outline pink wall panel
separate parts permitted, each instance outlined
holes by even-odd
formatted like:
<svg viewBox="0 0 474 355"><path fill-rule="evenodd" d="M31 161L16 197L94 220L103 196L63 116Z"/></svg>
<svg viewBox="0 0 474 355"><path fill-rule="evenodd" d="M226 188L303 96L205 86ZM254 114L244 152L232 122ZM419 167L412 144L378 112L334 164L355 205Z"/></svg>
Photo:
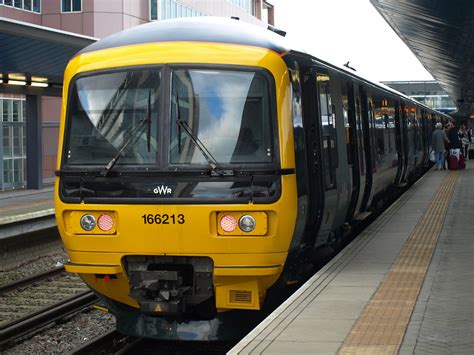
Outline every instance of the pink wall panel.
<svg viewBox="0 0 474 355"><path fill-rule="evenodd" d="M59 133L59 127L43 127L42 131L43 135L43 154L46 155L54 155L54 157L57 153L57 148Z"/></svg>
<svg viewBox="0 0 474 355"><path fill-rule="evenodd" d="M102 38L117 32L121 31L123 28L123 17L121 13L95 13L94 20L94 37Z"/></svg>
<svg viewBox="0 0 474 355"><path fill-rule="evenodd" d="M82 18L83 24L83 34L85 35L94 37L94 14L92 13L84 13Z"/></svg>
<svg viewBox="0 0 474 355"><path fill-rule="evenodd" d="M94 0L82 0L82 4L83 8L82 11L85 12L93 12L94 10ZM114 0L112 1L116 1L118 0Z"/></svg>
<svg viewBox="0 0 474 355"><path fill-rule="evenodd" d="M145 21L149 21L149 0L123 0L123 12L125 15L129 15Z"/></svg>
<svg viewBox="0 0 474 355"><path fill-rule="evenodd" d="M41 117L43 122L59 122L60 118L61 104L61 98L53 97L49 97L43 96L41 103Z"/></svg>
<svg viewBox="0 0 474 355"><path fill-rule="evenodd" d="M100 12L117 13L122 13L123 11L123 4L122 0L113 0L115 1L107 0L95 0L94 3L94 12L96 13Z"/></svg>
<svg viewBox="0 0 474 355"><path fill-rule="evenodd" d="M43 179L47 179L55 177L54 173L56 166L56 159L57 159L56 155L50 156L52 155L43 155Z"/></svg>
<svg viewBox="0 0 474 355"><path fill-rule="evenodd" d="M148 21L128 15L124 14L123 17L123 21L124 29L132 27L143 24L148 22Z"/></svg>
<svg viewBox="0 0 474 355"><path fill-rule="evenodd" d="M8 7L4 6L6 7L3 7L3 16L12 19L20 21L22 21L34 24L41 25L41 15L39 14L34 13L16 9Z"/></svg>
<svg viewBox="0 0 474 355"><path fill-rule="evenodd" d="M52 14L48 15L43 15L42 18L42 25L48 27L56 28L57 29L61 29L61 15L59 14Z"/></svg>
<svg viewBox="0 0 474 355"><path fill-rule="evenodd" d="M72 13L68 14L64 13L61 16L61 29L65 31L73 32L81 34L83 30L83 23L82 18L83 14L81 13Z"/></svg>
<svg viewBox="0 0 474 355"><path fill-rule="evenodd" d="M59 1L55 1L47 0L45 1L43 0L41 4L41 10L43 15L52 14L59 14L61 9L60 10L61 2Z"/></svg>

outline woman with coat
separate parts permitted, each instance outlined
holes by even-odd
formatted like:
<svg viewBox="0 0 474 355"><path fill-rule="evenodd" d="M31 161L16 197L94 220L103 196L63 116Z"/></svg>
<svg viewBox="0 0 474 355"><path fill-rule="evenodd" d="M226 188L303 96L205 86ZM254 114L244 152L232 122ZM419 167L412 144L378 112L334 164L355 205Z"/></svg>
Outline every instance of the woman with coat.
<svg viewBox="0 0 474 355"><path fill-rule="evenodd" d="M435 159L437 170L442 170L444 165L444 157L445 143L451 143L446 134L443 128L441 123L437 123L433 132L432 137L432 148L435 153Z"/></svg>

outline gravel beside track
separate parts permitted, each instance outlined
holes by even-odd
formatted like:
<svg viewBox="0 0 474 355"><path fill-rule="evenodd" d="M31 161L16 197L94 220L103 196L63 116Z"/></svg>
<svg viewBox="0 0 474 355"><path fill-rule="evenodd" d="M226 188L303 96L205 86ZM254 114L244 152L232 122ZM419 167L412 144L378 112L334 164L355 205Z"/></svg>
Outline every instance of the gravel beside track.
<svg viewBox="0 0 474 355"><path fill-rule="evenodd" d="M59 249L47 255L45 255L35 260L25 260L24 264L11 270L0 272L0 285L4 285L14 281L23 279L29 276L35 275L61 265L65 263L68 259L66 254L61 248L57 248Z"/></svg>
<svg viewBox="0 0 474 355"><path fill-rule="evenodd" d="M109 313L90 307L82 312L71 317L59 324L53 324L48 327L37 332L33 337L26 336L18 341L17 345L0 352L0 354L65 354L82 344L99 335L115 328L115 317ZM23 305L16 309L18 312L14 319L37 308L56 301L65 298L69 294L81 292L89 288L74 274L66 274L66 280L53 282L57 287L57 291L53 292L49 287L43 287L40 282L34 287L23 287L21 291L15 291L9 292L0 298L0 309L4 308L4 313L0 311L0 322L3 314L3 321L11 320L10 307L18 306L18 298L23 292L25 297L20 297ZM63 250L61 244L58 248L45 255L33 260L25 260L22 265L11 270L0 272L0 286L52 269L65 263L69 259ZM36 290L28 293L28 289Z"/></svg>
<svg viewBox="0 0 474 355"><path fill-rule="evenodd" d="M37 282L29 286L22 287L19 289L10 291L0 296L0 325L2 326L15 319L27 316L42 309L57 303L74 295L88 290L88 288L77 275L64 273L63 274Z"/></svg>
<svg viewBox="0 0 474 355"><path fill-rule="evenodd" d="M17 345L0 353L5 355L22 354L65 354L82 344L99 335L106 332L111 329L115 328L115 318L110 314L91 307L83 312L74 316L64 323L55 325L28 339L25 339Z"/></svg>

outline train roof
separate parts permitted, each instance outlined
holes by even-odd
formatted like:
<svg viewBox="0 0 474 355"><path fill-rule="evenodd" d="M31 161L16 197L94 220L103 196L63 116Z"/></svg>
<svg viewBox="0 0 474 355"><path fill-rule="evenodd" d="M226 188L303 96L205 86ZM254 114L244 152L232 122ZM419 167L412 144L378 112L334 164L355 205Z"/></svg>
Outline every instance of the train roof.
<svg viewBox="0 0 474 355"><path fill-rule="evenodd" d="M88 46L79 52L78 55L94 51L123 46L149 43L182 41L224 43L237 44L267 48L280 54L289 51L283 37L271 31L267 30L263 27L228 18L202 16L204 17L184 18L160 21L155 21L141 25L122 31L100 40L93 44Z"/></svg>
<svg viewBox="0 0 474 355"><path fill-rule="evenodd" d="M430 110L436 111L424 105L385 85L368 79L343 66L336 65L307 53L300 49L294 48L286 38L264 27L229 18L204 16L191 18L182 18L160 21L155 21L127 29L100 40L82 49L77 55L117 47L140 44L163 42L174 42L179 41L238 44L265 48L280 54L286 53L311 60L315 60L340 71L346 74L399 96L418 104Z"/></svg>

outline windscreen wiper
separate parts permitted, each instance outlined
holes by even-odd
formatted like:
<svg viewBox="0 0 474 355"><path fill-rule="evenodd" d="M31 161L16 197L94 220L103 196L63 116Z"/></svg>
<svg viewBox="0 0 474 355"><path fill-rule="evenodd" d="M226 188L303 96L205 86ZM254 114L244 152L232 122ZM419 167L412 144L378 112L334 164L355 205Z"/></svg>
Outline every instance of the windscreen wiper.
<svg viewBox="0 0 474 355"><path fill-rule="evenodd" d="M140 138L141 134L136 135L146 124L147 126L146 132L147 138L147 144L148 152L150 152L151 125L151 89L149 92L146 116L136 128L131 132L130 136L113 158L111 159L100 174L102 176L106 177L110 171L114 166L120 157L122 153L131 143L131 142L135 142Z"/></svg>
<svg viewBox="0 0 474 355"><path fill-rule="evenodd" d="M218 163L216 159L212 155L209 151L196 135L193 133L191 128L186 121L182 120L181 118L179 106L179 98L176 93L176 109L177 117L176 121L178 129L182 128L192 141L201 153L208 163L211 168L211 176L230 176L234 175L233 170L223 170L218 167ZM178 144L179 148L181 143L179 140ZM180 135L178 134L178 140Z"/></svg>

